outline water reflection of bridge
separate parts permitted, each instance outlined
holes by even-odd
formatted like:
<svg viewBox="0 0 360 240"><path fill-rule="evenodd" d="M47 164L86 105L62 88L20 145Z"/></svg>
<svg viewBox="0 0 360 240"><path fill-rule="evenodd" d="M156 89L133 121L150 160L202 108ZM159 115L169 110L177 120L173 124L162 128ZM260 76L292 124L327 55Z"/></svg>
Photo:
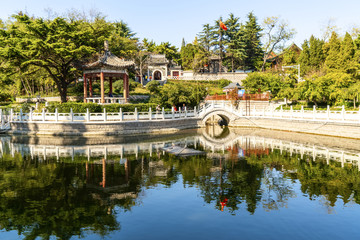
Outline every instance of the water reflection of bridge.
<svg viewBox="0 0 360 240"><path fill-rule="evenodd" d="M342 149L313 144L295 142L278 139L248 135L238 135L234 131L230 131L219 139L210 133L205 131L200 135L187 137L180 139L163 141L135 143L113 144L78 146L65 146L13 143L10 137L4 137L0 138L0 153L8 152L13 155L17 152L23 155L29 155L32 157L38 157L40 161L54 156L58 160L62 157L71 157L73 161L76 156L85 156L89 160L92 158L103 158L107 160L115 160L116 157L121 162L128 155L135 155L135 158L144 153L151 155L155 153L161 155L165 153L161 149L166 146L173 145L186 146L190 146L196 149L203 149L208 153L208 157L222 158L226 158L228 153L235 148L239 148L249 154L254 153L254 149L262 154L267 154L268 151L280 150L280 154L289 153L291 157L294 154L299 154L301 159L305 157L314 161L319 158L325 159L328 165L332 161L340 162L342 167L346 164L350 164L357 165L360 171L360 154L356 151Z"/></svg>

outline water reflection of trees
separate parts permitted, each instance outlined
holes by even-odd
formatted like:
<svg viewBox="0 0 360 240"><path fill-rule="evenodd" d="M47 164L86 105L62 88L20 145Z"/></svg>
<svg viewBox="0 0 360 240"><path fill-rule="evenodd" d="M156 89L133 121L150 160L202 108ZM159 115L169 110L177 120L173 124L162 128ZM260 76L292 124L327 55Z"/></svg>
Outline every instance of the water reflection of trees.
<svg viewBox="0 0 360 240"><path fill-rule="evenodd" d="M213 205L215 209L228 211L234 215L242 208L253 214L260 205L267 211L275 210L287 206L289 199L295 197L294 183L299 182L303 193L311 199L318 198L331 209L340 197L346 205L350 200L360 204L360 174L357 168L347 165L342 168L340 163L332 162L328 165L325 160L300 160L298 155L280 154L279 149L270 152L266 149L241 149L236 145L226 150L227 157L196 156L181 158L168 154L155 154L141 153L138 158L129 154L121 165L118 161L112 161L115 157L109 156L107 160L99 158L88 161L87 157L76 156L74 160L70 157L61 158L59 162L51 157L41 161L17 154L13 156L6 154L0 159L0 228L7 231L15 230L29 239L40 237L47 239L52 235L62 239L68 239L75 235L83 236L90 232L104 236L122 227L116 219L116 209L130 211L135 204L140 204L141 190L159 185L170 186L182 179L185 186L197 186L205 203Z"/></svg>
<svg viewBox="0 0 360 240"><path fill-rule="evenodd" d="M240 208L241 204L245 204L248 212L254 213L257 206L261 203L262 207L267 211L274 210L287 206L289 199L296 197L296 193L294 189L294 184L298 181L301 185L301 191L312 200L316 198L326 198L323 203L333 207L340 198L345 203L353 201L359 204L360 196L360 174L357 168L352 166L351 164L341 167L341 163L336 162L332 162L328 165L325 159L316 161L308 160L300 160L300 156L295 154L291 156L287 153L280 154L279 149L273 152L265 151L250 151L247 149L248 154L246 160L240 160L239 156L234 158L233 148L227 152L230 156L228 161L217 159L210 159L203 156L197 156L184 159L171 157L164 158L169 167L174 167L182 176L185 184L198 186L206 203L214 204L217 209L221 209L221 202L227 198L227 210L234 214Z"/></svg>
<svg viewBox="0 0 360 240"><path fill-rule="evenodd" d="M58 163L54 160L49 159L41 164L37 159L32 160L15 153L15 156L5 155L0 159L0 227L6 231L15 230L20 234L24 235L26 239L34 239L38 237L48 239L53 235L61 239L70 239L73 235L82 236L88 232L95 233L104 236L115 230L119 230L120 226L113 213L115 204L128 210L133 203L133 199L127 198L119 199L111 198L111 190L89 187L85 165L81 163L70 163L64 162ZM124 169L108 166L108 184L112 186L111 172L119 173ZM131 180L129 182L123 191L136 191ZM100 176L93 176L92 181L99 183ZM95 170L100 166L93 164L93 173L100 172ZM131 171L132 176L137 174Z"/></svg>

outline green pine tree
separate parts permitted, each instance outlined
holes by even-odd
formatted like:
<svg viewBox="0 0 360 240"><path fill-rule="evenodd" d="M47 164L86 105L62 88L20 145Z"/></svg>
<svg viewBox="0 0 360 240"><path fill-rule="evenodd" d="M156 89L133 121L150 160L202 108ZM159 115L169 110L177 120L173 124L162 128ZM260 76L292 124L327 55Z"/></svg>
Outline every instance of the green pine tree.
<svg viewBox="0 0 360 240"><path fill-rule="evenodd" d="M263 50L262 50L260 38L261 38L261 31L262 31L261 27L257 24L257 19L254 14L251 12L247 15L248 19L245 24L244 27L244 38L246 46L245 50L246 52L246 56L244 61L245 69L258 69L261 64L262 59L263 55Z"/></svg>

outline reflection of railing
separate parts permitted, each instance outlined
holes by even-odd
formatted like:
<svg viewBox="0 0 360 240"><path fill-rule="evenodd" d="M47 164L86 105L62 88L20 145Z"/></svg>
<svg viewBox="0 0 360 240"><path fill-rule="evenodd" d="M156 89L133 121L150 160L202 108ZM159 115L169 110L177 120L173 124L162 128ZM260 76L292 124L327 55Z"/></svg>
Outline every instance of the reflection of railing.
<svg viewBox="0 0 360 240"><path fill-rule="evenodd" d="M58 158L71 156L73 160L75 156L87 156L89 160L92 157L96 157L119 156L121 160L126 154L134 154L137 158L140 153L146 152L152 154L153 152L162 153L161 149L165 146L173 145L182 146L188 146L192 145L196 150L200 146L206 151L212 152L212 154L222 152L222 154L236 146L240 147L244 151L244 155L267 155L270 151L279 150L281 154L287 151L290 155L299 154L302 160L305 156L315 161L318 158L325 159L328 165L332 161L340 162L343 168L346 164L350 164L357 165L360 171L360 153L349 150L343 150L316 145L281 140L254 136L241 136L235 135L234 138L229 138L229 140L221 144L216 143L216 141L211 141L202 136L166 141L118 144L80 146L64 146L29 144L10 143L11 138L0 138L0 154L7 152L13 155L17 152L23 154L27 154L40 157L45 160L48 157L54 157ZM208 156L212 156L210 152Z"/></svg>
<svg viewBox="0 0 360 240"><path fill-rule="evenodd" d="M244 94L240 96L232 94L222 95L218 95L216 94L211 96L207 96L205 100L207 101L214 100L245 100L264 101L269 101L269 93L263 93L259 94Z"/></svg>
<svg viewBox="0 0 360 240"><path fill-rule="evenodd" d="M184 139L180 139L169 141L162 141L152 142L136 143L114 144L81 146L66 146L31 144L11 143L11 138L5 137L0 139L0 154L8 153L14 156L16 151L17 152L30 155L33 159L34 156L40 157L44 160L51 157L56 157L58 160L62 157L71 157L73 160L75 156L86 156L90 160L91 157L99 157L107 159L110 156L119 156L121 160L126 155L131 154L135 154L136 158L137 158L139 154L145 152L150 153L150 157L153 152L162 152L161 149L166 146L173 145L182 146L197 145L197 139L193 137L189 137ZM8 148L11 152L6 152Z"/></svg>

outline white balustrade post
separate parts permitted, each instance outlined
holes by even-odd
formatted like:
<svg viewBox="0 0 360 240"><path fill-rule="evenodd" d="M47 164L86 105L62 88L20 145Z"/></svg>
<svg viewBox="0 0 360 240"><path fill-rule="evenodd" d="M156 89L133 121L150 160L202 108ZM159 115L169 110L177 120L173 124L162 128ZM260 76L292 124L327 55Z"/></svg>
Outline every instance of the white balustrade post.
<svg viewBox="0 0 360 240"><path fill-rule="evenodd" d="M33 115L32 117L33 111L31 107L30 106L29 117L28 121L32 121L33 117Z"/></svg>
<svg viewBox="0 0 360 240"><path fill-rule="evenodd" d="M43 121L47 120L45 119L46 117L45 113L45 110L43 107L42 112L42 121Z"/></svg>
<svg viewBox="0 0 360 240"><path fill-rule="evenodd" d="M294 118L293 117L293 106L291 104L290 109L290 119Z"/></svg>
<svg viewBox="0 0 360 240"><path fill-rule="evenodd" d="M121 107L119 113L120 117L120 121L123 121L123 114L122 109Z"/></svg>
<svg viewBox="0 0 360 240"><path fill-rule="evenodd" d="M150 106L149 109L149 120L152 120L152 111Z"/></svg>
<svg viewBox="0 0 360 240"><path fill-rule="evenodd" d="M20 121L24 120L23 119L23 112L21 108L20 110L20 114L19 112L20 116Z"/></svg>
<svg viewBox="0 0 360 240"><path fill-rule="evenodd" d="M88 107L86 110L86 121L89 122L90 122L90 113Z"/></svg>
<svg viewBox="0 0 360 240"><path fill-rule="evenodd" d="M283 116L283 108L281 104L280 113L280 118L284 117Z"/></svg>
<svg viewBox="0 0 360 240"><path fill-rule="evenodd" d="M2 130L4 126L3 117L2 109L0 109L0 120L1 128Z"/></svg>
<svg viewBox="0 0 360 240"><path fill-rule="evenodd" d="M187 116L187 107L185 107L185 119Z"/></svg>
<svg viewBox="0 0 360 240"><path fill-rule="evenodd" d="M317 119L316 118L316 107L314 104L313 109L313 120Z"/></svg>
<svg viewBox="0 0 360 240"><path fill-rule="evenodd" d="M55 112L55 122L58 122L58 110L56 107ZM31 113L32 115L32 110Z"/></svg>
<svg viewBox="0 0 360 240"><path fill-rule="evenodd" d="M341 114L342 118L342 121L345 121L345 107L346 106L342 105L342 110Z"/></svg>
<svg viewBox="0 0 360 240"><path fill-rule="evenodd" d="M104 117L104 122L108 121L107 120L107 114L106 109L105 107L103 111Z"/></svg>
<svg viewBox="0 0 360 240"><path fill-rule="evenodd" d="M138 121L139 119L139 115L136 107L134 113L135 116L135 120Z"/></svg>
<svg viewBox="0 0 360 240"><path fill-rule="evenodd" d="M164 121L165 117L165 111L163 106L162 108L162 118Z"/></svg>
<svg viewBox="0 0 360 240"><path fill-rule="evenodd" d="M9 122L12 122L13 120L13 110L11 107L10 112L10 117Z"/></svg>
<svg viewBox="0 0 360 240"><path fill-rule="evenodd" d="M331 106L327 105L327 121L331 120L330 119L330 107Z"/></svg>
<svg viewBox="0 0 360 240"><path fill-rule="evenodd" d="M301 118L304 119L304 108L305 107L301 106Z"/></svg>
<svg viewBox="0 0 360 240"><path fill-rule="evenodd" d="M71 107L70 112L70 121L73 122L74 115L73 114L73 110Z"/></svg>
<svg viewBox="0 0 360 240"><path fill-rule="evenodd" d="M197 107L195 105L194 110L194 117L197 117ZM360 114L360 111L359 112Z"/></svg>
<svg viewBox="0 0 360 240"><path fill-rule="evenodd" d="M172 119L174 119L175 118L174 107L172 107Z"/></svg>

